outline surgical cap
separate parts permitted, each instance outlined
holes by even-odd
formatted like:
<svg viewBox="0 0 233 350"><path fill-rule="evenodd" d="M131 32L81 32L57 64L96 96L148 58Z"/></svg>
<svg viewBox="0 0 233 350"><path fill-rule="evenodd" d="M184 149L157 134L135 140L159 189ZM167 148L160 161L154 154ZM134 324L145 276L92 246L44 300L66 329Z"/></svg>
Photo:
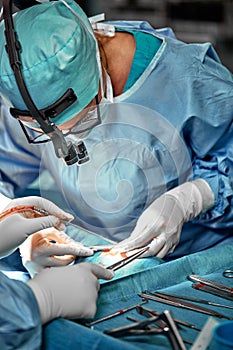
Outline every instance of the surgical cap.
<svg viewBox="0 0 233 350"><path fill-rule="evenodd" d="M97 56L97 44L89 21L85 14L76 3L69 0L67 2L71 8L75 11L78 17L60 1L54 1L36 5L24 10L20 11L14 15L14 24L17 35L22 48L21 56L22 64L22 72L29 92L37 108L42 109L47 107L55 102L66 92L68 88L72 88L77 96L77 101L53 120L57 124L61 124L72 118L90 103L97 93L99 84L100 72ZM13 107L22 110L28 110L23 100L18 89L13 72L10 66L8 57L5 47L4 24L2 20L0 27L0 94L7 99Z"/></svg>

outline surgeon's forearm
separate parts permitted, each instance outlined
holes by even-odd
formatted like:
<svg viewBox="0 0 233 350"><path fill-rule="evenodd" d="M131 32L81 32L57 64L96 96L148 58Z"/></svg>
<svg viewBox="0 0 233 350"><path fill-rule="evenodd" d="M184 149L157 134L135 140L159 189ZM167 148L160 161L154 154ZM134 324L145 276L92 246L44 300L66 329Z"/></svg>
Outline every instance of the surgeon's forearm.
<svg viewBox="0 0 233 350"><path fill-rule="evenodd" d="M214 205L214 194L208 183L202 179L197 179L191 182L187 182L171 190L164 195L169 196L176 198L176 200L183 212L184 218L184 222L188 222L200 214L205 212L209 209Z"/></svg>

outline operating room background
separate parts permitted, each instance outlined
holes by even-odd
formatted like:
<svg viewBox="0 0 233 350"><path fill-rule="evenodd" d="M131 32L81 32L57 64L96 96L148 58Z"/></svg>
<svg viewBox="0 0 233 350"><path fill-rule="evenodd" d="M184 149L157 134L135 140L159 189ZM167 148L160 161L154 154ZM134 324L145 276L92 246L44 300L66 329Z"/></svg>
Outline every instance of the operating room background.
<svg viewBox="0 0 233 350"><path fill-rule="evenodd" d="M147 20L154 28L170 27L175 31L177 38L189 43L196 42L211 42L216 50L224 65L233 72L233 0L113 0L109 1L105 0L74 0L81 6L88 16L95 15L104 12L107 20ZM16 0L19 2L30 3L32 0ZM0 7L2 4L2 0L0 0ZM48 0L37 0L43 2Z"/></svg>
<svg viewBox="0 0 233 350"><path fill-rule="evenodd" d="M76 0L89 16L104 12L106 16L106 20L116 20L120 19L137 20L147 20L154 28L166 27L168 26L172 28L178 38L186 42L211 42L215 48L223 63L226 66L233 72L233 0L113 0L109 1L103 0Z"/></svg>

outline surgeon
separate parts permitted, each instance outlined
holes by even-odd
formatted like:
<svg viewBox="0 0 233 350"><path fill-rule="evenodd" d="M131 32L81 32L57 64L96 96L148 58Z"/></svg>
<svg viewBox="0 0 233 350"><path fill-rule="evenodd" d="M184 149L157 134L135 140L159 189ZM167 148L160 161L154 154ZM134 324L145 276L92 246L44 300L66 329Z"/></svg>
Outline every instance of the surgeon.
<svg viewBox="0 0 233 350"><path fill-rule="evenodd" d="M112 279L113 273L109 270L107 270L100 266L89 263L81 263L76 265L45 269L34 278L25 283L15 279L11 279L6 276L9 271L0 272L0 347L5 350L10 349L40 349L42 340L42 326L50 321L61 317L70 319L87 318L91 318L95 316L99 286L98 279ZM42 228L49 227L58 224L58 217L71 219L70 215L60 209L51 202L42 198L36 197L28 197L9 201L1 195L1 202L9 202L7 208L9 209L19 205L24 206L36 205L42 209L52 211L55 215L44 216L39 218L26 218L17 212L0 221L0 257L5 256L17 248L25 240L27 236Z"/></svg>
<svg viewBox="0 0 233 350"><path fill-rule="evenodd" d="M220 61L211 44L188 44L178 40L170 29L155 30L146 22L136 21L98 22L95 17L91 22L75 2L70 0L39 4L20 11L14 15L14 25L21 48L20 53L22 74L29 93L38 111L32 110L20 92L5 48L4 25L2 20L0 31L0 92L2 96L2 113L0 131L4 139L0 146L1 179L4 193L11 196L16 189L24 189L46 169L50 174L57 190L63 195L65 202L81 226L118 243L115 249L130 250L150 243L150 248L144 256L155 256L169 260L227 242L232 244L233 220L233 175L232 170L233 150L233 75ZM11 106L9 114L6 103ZM78 150L77 154L73 154L74 149ZM19 130L19 122L23 130Z"/></svg>

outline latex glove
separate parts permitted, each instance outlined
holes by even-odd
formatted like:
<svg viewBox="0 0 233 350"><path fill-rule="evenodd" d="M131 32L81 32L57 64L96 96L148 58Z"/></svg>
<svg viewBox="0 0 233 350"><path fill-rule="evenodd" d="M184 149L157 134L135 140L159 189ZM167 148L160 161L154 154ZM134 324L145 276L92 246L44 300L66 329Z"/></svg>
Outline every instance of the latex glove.
<svg viewBox="0 0 233 350"><path fill-rule="evenodd" d="M27 282L28 286L32 289L38 302L42 323L43 324L53 319L60 317L71 319L84 318L93 318L96 312L96 303L98 296L98 292L100 287L98 279L110 280L115 275L112 271L91 263L82 263L71 266L57 267L44 270L38 274L32 279Z"/></svg>
<svg viewBox="0 0 233 350"><path fill-rule="evenodd" d="M150 249L140 257L144 257L156 255L157 257L162 258L173 251L179 242L183 224L188 221L194 218L201 213L209 209L214 203L214 195L207 182L202 179L199 179L192 182L185 183L167 192L154 201L142 214L138 220L135 228L129 237L116 245L114 249L125 251L135 249L149 243Z"/></svg>
<svg viewBox="0 0 233 350"><path fill-rule="evenodd" d="M32 212L27 213L31 214L26 217L21 213L11 214L11 215L1 219L0 224L0 257L6 256L12 253L20 244L26 240L28 236L35 232L45 228L50 227L57 225L58 229L64 229L64 224L60 225L59 218L66 219L70 221L73 220L73 216L67 213L62 210L49 200L35 196L30 196L11 200L9 204L5 207L3 212L11 208L14 208L18 206L35 206L48 212L54 215L50 215L41 217L33 217Z"/></svg>
<svg viewBox="0 0 233 350"><path fill-rule="evenodd" d="M11 198L4 196L1 192L0 195L0 214L4 209L12 200L13 199L9 199Z"/></svg>
<svg viewBox="0 0 233 350"><path fill-rule="evenodd" d="M93 250L84 246L80 243L75 241L63 232L58 231L54 228L48 228L32 235L28 237L26 241L20 246L20 252L23 264L28 271L31 276L33 276L42 270L47 267L64 266L69 264L75 260L77 256L89 256L94 254Z"/></svg>

